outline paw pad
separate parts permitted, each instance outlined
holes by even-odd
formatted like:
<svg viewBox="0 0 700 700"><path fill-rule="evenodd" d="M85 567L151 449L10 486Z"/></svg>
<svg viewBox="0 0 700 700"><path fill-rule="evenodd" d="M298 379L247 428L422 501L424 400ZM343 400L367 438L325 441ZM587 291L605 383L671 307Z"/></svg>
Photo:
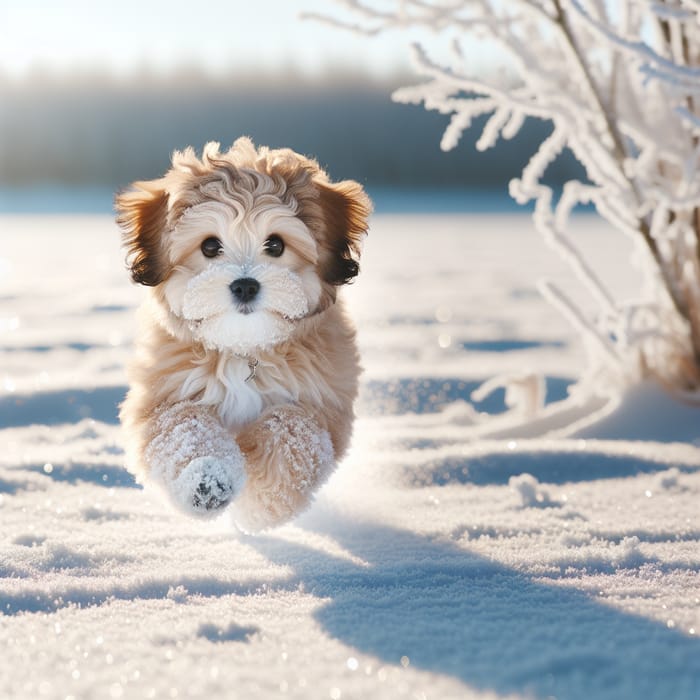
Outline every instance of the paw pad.
<svg viewBox="0 0 700 700"><path fill-rule="evenodd" d="M214 517L219 510L227 506L242 489L245 482L245 473L242 462L237 460L225 460L209 456L194 458L172 484L172 492L178 505L191 515Z"/></svg>
<svg viewBox="0 0 700 700"><path fill-rule="evenodd" d="M214 510L222 507L228 504L233 492L231 488L215 478L213 482L203 480L197 487L192 497L192 504L196 509Z"/></svg>

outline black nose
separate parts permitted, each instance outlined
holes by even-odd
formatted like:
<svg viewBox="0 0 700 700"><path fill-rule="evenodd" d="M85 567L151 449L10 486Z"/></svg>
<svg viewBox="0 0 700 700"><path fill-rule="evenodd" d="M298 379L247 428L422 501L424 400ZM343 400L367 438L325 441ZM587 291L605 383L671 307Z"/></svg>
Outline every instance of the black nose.
<svg viewBox="0 0 700 700"><path fill-rule="evenodd" d="M255 278L241 278L232 282L229 286L233 295L238 302L245 303L252 301L256 296L260 288L260 284Z"/></svg>

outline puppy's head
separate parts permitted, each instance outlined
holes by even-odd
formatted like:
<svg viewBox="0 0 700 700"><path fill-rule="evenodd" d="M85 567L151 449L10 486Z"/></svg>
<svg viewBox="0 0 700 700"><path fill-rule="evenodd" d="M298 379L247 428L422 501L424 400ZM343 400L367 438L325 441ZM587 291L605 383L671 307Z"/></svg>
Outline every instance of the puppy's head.
<svg viewBox="0 0 700 700"><path fill-rule="evenodd" d="M116 197L116 208L133 280L155 288L155 296L171 329L211 347L245 353L270 347L289 338L300 320L323 310L335 301L337 287L351 281L358 273L361 240L366 232L371 203L359 184L349 180L332 184L316 162L288 150L256 149L249 139L239 139L229 151L221 153L217 143L207 144L200 160L191 148L174 154L172 168L162 179L136 183Z"/></svg>

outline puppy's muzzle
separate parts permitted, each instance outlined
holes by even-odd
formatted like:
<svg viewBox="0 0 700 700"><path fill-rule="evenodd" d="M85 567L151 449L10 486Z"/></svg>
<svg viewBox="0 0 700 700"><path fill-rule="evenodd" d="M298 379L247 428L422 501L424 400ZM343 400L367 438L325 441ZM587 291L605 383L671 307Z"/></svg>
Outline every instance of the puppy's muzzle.
<svg viewBox="0 0 700 700"><path fill-rule="evenodd" d="M244 304L253 301L257 295L260 289L260 284L255 278L239 278L231 283L229 287L236 301Z"/></svg>

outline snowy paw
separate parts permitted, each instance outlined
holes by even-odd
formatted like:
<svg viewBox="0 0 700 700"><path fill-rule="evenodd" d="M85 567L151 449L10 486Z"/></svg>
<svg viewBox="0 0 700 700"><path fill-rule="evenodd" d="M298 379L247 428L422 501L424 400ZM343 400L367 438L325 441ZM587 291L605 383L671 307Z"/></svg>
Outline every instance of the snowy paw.
<svg viewBox="0 0 700 700"><path fill-rule="evenodd" d="M227 506L242 489L245 482L245 475L242 459L233 463L211 456L206 456L193 459L172 484L172 490L178 505L190 514L199 516L210 517L217 515L219 510Z"/></svg>
<svg viewBox="0 0 700 700"><path fill-rule="evenodd" d="M233 495L233 491L229 484L223 483L219 480L215 478L210 478L205 475L193 495L192 500L192 504L196 509L214 510L226 506Z"/></svg>

